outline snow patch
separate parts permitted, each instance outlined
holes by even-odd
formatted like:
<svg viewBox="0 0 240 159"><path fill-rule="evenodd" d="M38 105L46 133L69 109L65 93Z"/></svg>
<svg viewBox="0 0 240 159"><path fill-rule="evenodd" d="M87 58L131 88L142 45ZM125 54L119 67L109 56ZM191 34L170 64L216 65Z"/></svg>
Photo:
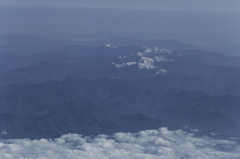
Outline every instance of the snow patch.
<svg viewBox="0 0 240 159"><path fill-rule="evenodd" d="M120 64L111 63L115 65L115 67L120 68L128 66L134 65L138 64L135 62L129 62Z"/></svg>
<svg viewBox="0 0 240 159"><path fill-rule="evenodd" d="M165 58L160 56L154 56L154 59L158 62L167 61L169 60Z"/></svg>
<svg viewBox="0 0 240 159"><path fill-rule="evenodd" d="M127 58L129 57L125 56L119 56L118 58L122 59Z"/></svg>
<svg viewBox="0 0 240 159"><path fill-rule="evenodd" d="M142 57L139 61L138 65L140 69L146 68L147 69L154 69L158 67L154 66L154 59L147 57Z"/></svg>
<svg viewBox="0 0 240 159"><path fill-rule="evenodd" d="M220 135L220 133L210 132L211 137L212 136L216 136Z"/></svg>
<svg viewBox="0 0 240 159"><path fill-rule="evenodd" d="M106 47L113 48L118 48L118 47L114 45L106 44Z"/></svg>
<svg viewBox="0 0 240 159"><path fill-rule="evenodd" d="M168 73L169 72L165 69L160 69L154 74L157 75L164 75Z"/></svg>
<svg viewBox="0 0 240 159"><path fill-rule="evenodd" d="M172 54L172 52L170 50L166 49L161 49L157 47L151 48L144 47L145 49L144 53L148 53L146 54L150 53L161 54Z"/></svg>
<svg viewBox="0 0 240 159"><path fill-rule="evenodd" d="M147 49L143 52L147 53L151 53L152 51L152 49L150 48L145 48Z"/></svg>
<svg viewBox="0 0 240 159"><path fill-rule="evenodd" d="M142 57L143 55L144 57L144 54L140 52L138 52L138 56Z"/></svg>
<svg viewBox="0 0 240 159"><path fill-rule="evenodd" d="M120 68L137 64L140 70L141 69L147 69L151 70L159 68L159 67L154 64L156 64L162 62L171 62L174 60L166 58L165 56L169 56L165 54L171 54L171 51L170 51L166 49L159 49L158 47L152 48L146 48L145 46L145 51L143 52L138 52L137 54L137 58L135 58L135 61L131 62L124 63L120 64L113 64L118 68ZM156 76L158 74L166 74L168 71L164 69L160 69L160 70L156 72ZM130 57L122 56L117 57L121 59L125 58L129 58ZM135 55L136 57L136 54Z"/></svg>

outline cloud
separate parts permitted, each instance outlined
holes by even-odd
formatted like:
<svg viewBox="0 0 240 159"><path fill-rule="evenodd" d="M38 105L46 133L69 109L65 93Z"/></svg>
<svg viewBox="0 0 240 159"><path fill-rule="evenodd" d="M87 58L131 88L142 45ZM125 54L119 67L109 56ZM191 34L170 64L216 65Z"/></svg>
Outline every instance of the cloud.
<svg viewBox="0 0 240 159"><path fill-rule="evenodd" d="M197 138L192 134L187 133L180 130L174 131L170 131L166 128L162 128L157 130L151 130L141 131L137 133L117 133L112 136L103 135L99 135L95 137L83 137L77 134L68 134L64 135L59 138L51 140L44 139L36 140L23 139L3 140L0 143L0 158L9 159L21 158L22 159L28 159L32 158L37 159L74 159L78 158L85 159L117 159L121 158L128 159L184 159L192 158L197 159L235 159L240 158L240 148L234 141L226 140L216 140L208 138Z"/></svg>

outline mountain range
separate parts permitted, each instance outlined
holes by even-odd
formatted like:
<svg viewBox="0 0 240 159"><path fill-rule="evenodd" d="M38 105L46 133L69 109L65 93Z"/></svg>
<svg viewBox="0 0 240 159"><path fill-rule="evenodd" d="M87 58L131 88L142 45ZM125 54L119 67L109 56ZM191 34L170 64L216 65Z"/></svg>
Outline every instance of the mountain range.
<svg viewBox="0 0 240 159"><path fill-rule="evenodd" d="M204 51L199 47L172 40L154 40L120 39L114 38L106 40L91 41L58 40L37 38L30 36L5 36L0 36L0 126L1 138L55 138L67 133L77 133L85 135L110 134L117 132L135 132L142 130L164 127L171 129L179 129L198 130L199 134L219 134L219 136L239 136L240 128L240 58L227 56L219 53Z"/></svg>

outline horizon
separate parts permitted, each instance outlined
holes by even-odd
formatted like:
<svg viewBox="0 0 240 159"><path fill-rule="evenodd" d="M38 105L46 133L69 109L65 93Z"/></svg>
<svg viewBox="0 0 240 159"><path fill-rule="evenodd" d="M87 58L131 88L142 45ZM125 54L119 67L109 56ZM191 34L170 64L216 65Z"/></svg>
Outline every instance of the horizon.
<svg viewBox="0 0 240 159"><path fill-rule="evenodd" d="M236 0L232 0L230 3L223 0L199 1L193 1L186 0L179 2L175 0L169 2L164 0L158 1L153 0L149 2L144 0L127 2L128 1L114 2L108 0L100 1L93 1L89 2L84 0L78 1L73 0L69 1L62 0L57 2L53 0L49 1L44 1L38 2L26 0L19 1L13 0L0 0L0 17L1 25L0 34L16 34L44 36L53 35L70 35L84 34L101 36L109 38L116 35L120 36L125 34L126 38L137 37L144 37L153 39L161 37L161 35L185 42L191 42L202 45L213 44L239 44L240 30L239 10L240 6L240 2Z"/></svg>

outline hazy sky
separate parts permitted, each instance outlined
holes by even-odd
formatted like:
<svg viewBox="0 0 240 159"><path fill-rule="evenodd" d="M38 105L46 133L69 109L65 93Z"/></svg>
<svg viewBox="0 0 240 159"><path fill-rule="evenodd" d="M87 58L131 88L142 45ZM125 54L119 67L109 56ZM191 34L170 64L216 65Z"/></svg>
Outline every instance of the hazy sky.
<svg viewBox="0 0 240 159"><path fill-rule="evenodd" d="M140 32L166 34L170 34L194 36L210 37L210 39L227 39L235 41L239 40L240 34L240 0L120 0L43 0L39 1L35 0L0 0L0 33L29 34L73 34L88 33L111 32Z"/></svg>

